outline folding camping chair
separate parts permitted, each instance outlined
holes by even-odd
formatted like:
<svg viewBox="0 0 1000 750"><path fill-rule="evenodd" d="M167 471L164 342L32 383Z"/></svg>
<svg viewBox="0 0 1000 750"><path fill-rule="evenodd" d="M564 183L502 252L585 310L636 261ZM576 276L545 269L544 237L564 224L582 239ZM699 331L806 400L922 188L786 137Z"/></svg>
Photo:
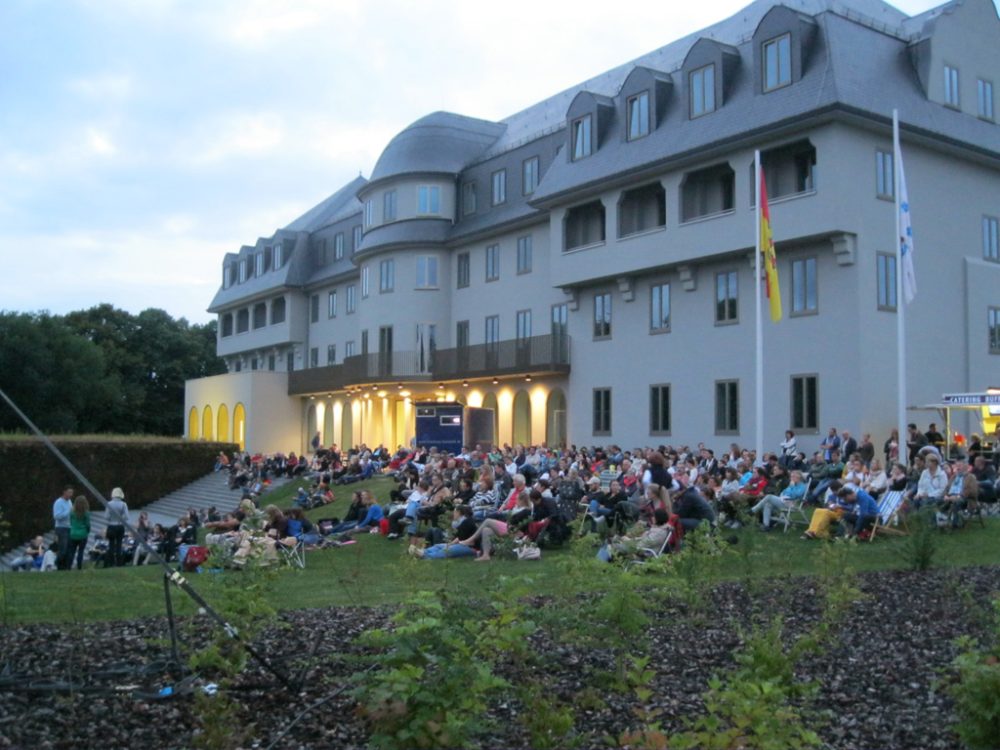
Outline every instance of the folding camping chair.
<svg viewBox="0 0 1000 750"><path fill-rule="evenodd" d="M276 546L283 560L291 567L300 569L304 569L306 565L305 558L305 546L301 539L295 538L295 544L285 543L290 541L293 537L289 537L276 543Z"/></svg>
<svg viewBox="0 0 1000 750"><path fill-rule="evenodd" d="M656 548L650 547L637 547L635 554L627 563L626 567L630 567L643 564L650 560L659 558L668 552L672 546L675 539L676 530L676 526L670 525L668 528L668 532L662 544ZM679 524L679 519L674 519L674 523Z"/></svg>
<svg viewBox="0 0 1000 750"><path fill-rule="evenodd" d="M872 542L879 530L884 533L902 535L908 533L905 523L905 519L900 522L903 526L903 531L891 524L898 518L902 518L900 514L904 499L904 491L885 491L878 504L878 514L867 541Z"/></svg>
<svg viewBox="0 0 1000 750"><path fill-rule="evenodd" d="M774 516L774 523L783 525L783 530L786 534L792 523L798 523L808 526L810 522L809 516L806 511L806 503L812 483L812 477L808 477L805 483L805 490L801 498L786 506Z"/></svg>

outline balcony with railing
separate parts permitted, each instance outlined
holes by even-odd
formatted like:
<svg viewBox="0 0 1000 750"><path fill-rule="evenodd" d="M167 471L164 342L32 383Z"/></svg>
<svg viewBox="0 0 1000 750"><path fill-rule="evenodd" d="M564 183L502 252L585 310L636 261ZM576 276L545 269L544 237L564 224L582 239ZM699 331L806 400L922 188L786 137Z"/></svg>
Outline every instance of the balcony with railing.
<svg viewBox="0 0 1000 750"><path fill-rule="evenodd" d="M446 381L521 375L567 374L570 369L570 338L566 335L543 335L464 347L418 352L413 351L363 354L345 358L343 364L293 371L289 376L289 396L336 391L351 386L378 383Z"/></svg>

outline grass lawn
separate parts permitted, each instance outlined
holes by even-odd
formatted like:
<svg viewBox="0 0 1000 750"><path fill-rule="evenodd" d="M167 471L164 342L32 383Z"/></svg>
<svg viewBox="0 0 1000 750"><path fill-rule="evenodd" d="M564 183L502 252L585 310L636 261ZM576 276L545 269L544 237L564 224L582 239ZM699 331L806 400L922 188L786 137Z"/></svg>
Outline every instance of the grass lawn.
<svg viewBox="0 0 1000 750"><path fill-rule="evenodd" d="M540 562L504 560L478 564L470 559L439 561L413 560L406 555L406 541L391 542L377 535L358 534L356 545L307 553L307 569L283 571L272 599L282 609L353 605L366 606L397 604L411 591L444 589L472 593L485 588L496 577L506 575L530 575L537 594L569 593L561 570L553 561L573 555L567 550L546 550ZM164 614L162 572L157 566L96 569L47 574L0 573L0 622L10 624L43 621L89 621ZM800 540L801 529L765 534L751 528L723 534L740 538L734 553L723 556L717 574L724 579L741 578L748 563L755 577L811 574L818 572L820 543ZM1000 548L995 542L1000 529L1000 519L988 519L983 529L976 522L957 532L938 533L935 567L1000 564ZM900 537L880 537L873 543L859 543L850 550L855 570L862 571L907 567L902 551L907 539ZM393 484L382 478L338 489L336 503L308 512L312 519L344 515L353 489L368 488L384 503ZM241 572L190 574L191 583L211 604L225 577L240 576ZM286 508L300 483L289 483L264 499ZM183 592L173 591L174 608L181 614L193 614L193 607ZM591 588L601 588L600 576L589 581ZM590 537L576 544L594 544Z"/></svg>

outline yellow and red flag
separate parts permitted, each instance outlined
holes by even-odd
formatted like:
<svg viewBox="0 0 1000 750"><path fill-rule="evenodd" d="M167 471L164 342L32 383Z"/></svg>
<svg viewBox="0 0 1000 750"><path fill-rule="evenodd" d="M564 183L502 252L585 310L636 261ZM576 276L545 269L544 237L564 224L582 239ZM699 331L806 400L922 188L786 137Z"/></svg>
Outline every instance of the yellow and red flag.
<svg viewBox="0 0 1000 750"><path fill-rule="evenodd" d="M775 250L772 234L766 188L766 183L763 168L759 168L759 177L760 241L759 245L765 272L765 286L772 321L776 322L782 320L782 307Z"/></svg>

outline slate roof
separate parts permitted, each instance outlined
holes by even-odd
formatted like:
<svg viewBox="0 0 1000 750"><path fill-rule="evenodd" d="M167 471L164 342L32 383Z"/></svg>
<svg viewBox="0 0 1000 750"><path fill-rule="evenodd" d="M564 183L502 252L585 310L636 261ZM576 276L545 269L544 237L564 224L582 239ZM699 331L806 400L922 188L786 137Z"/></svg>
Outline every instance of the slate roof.
<svg viewBox="0 0 1000 750"><path fill-rule="evenodd" d="M369 182L360 175L342 187L332 195L287 225L286 230L314 232L362 209L361 203L356 197L358 192Z"/></svg>
<svg viewBox="0 0 1000 750"><path fill-rule="evenodd" d="M376 182L385 178L418 173L441 173L458 174L462 168L483 153L506 129L502 124L446 112L435 112L416 121L394 137L382 152L372 172L371 182Z"/></svg>

